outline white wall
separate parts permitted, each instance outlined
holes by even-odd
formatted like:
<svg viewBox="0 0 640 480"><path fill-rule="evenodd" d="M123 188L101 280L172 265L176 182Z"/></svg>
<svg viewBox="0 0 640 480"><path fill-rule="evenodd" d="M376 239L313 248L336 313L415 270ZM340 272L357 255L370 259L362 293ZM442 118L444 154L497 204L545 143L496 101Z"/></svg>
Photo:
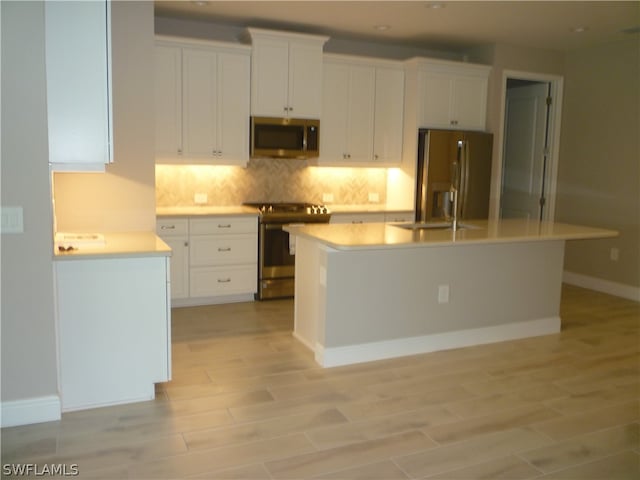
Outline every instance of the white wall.
<svg viewBox="0 0 640 480"><path fill-rule="evenodd" d="M640 43L636 35L623 40L570 52L567 56L562 136L561 141L556 219L560 221L611 228L621 232L618 238L595 241L568 242L565 269L571 272L630 287L631 298L640 299ZM612 261L609 254L612 248L618 249L619 261Z"/></svg>
<svg viewBox="0 0 640 480"><path fill-rule="evenodd" d="M1 371L3 414L4 418L6 402L57 395L56 351L54 325L54 305L52 259L52 218L48 166L45 82L44 33L44 10L42 2L22 2L2 1L1 6L1 84L2 106L1 143L2 147L1 182L1 206L22 206L24 213L24 234L3 234L1 238L2 255L1 264Z"/></svg>

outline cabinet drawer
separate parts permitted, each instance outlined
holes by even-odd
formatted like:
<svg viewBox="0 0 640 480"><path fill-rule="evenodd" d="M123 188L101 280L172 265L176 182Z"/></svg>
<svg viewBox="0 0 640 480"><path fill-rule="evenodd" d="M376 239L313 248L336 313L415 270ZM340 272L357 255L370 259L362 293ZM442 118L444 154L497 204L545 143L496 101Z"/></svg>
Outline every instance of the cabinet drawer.
<svg viewBox="0 0 640 480"><path fill-rule="evenodd" d="M163 218L161 219L157 219L156 224L156 233L162 237L169 236L188 235L188 222L187 218Z"/></svg>
<svg viewBox="0 0 640 480"><path fill-rule="evenodd" d="M192 236L190 246L190 264L193 266L207 266L236 264L257 263L257 236L250 234L248 235L206 235Z"/></svg>
<svg viewBox="0 0 640 480"><path fill-rule="evenodd" d="M210 267L196 267L191 269L190 276L190 297L202 297L248 293L255 293L257 290L257 265L250 265L248 266Z"/></svg>
<svg viewBox="0 0 640 480"><path fill-rule="evenodd" d="M241 217L225 216L220 217L196 218L189 218L189 224L190 232L192 235L223 234L253 233L257 233L258 227L258 217L248 216Z"/></svg>

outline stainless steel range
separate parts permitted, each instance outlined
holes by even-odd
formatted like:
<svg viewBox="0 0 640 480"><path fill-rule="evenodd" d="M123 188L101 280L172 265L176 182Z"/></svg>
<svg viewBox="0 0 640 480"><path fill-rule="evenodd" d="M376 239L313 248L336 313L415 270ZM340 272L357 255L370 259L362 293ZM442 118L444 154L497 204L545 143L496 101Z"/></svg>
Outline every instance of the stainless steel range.
<svg viewBox="0 0 640 480"><path fill-rule="evenodd" d="M330 212L326 206L307 203L245 203L245 205L258 209L259 217L258 288L257 299L262 300L267 299L292 297L294 293L295 254L294 247L289 238L289 234L283 230L284 226L289 224L326 223L330 222Z"/></svg>

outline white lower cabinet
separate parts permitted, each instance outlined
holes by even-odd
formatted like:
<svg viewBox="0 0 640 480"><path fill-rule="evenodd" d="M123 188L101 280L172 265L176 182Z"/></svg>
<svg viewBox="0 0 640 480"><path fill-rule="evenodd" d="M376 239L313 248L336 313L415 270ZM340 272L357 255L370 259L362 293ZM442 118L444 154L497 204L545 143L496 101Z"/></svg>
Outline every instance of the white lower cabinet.
<svg viewBox="0 0 640 480"><path fill-rule="evenodd" d="M60 394L63 412L153 399L155 395L155 383L168 381L171 377L171 334L168 268L168 258L164 256L139 256L141 257L77 259L53 262L56 288Z"/></svg>
<svg viewBox="0 0 640 480"><path fill-rule="evenodd" d="M199 216L191 217L162 218L157 220L157 233L173 250L171 265L172 299L175 306L198 305L252 300L257 290L258 220L256 216Z"/></svg>
<svg viewBox="0 0 640 480"><path fill-rule="evenodd" d="M187 298L189 295L189 253L188 220L185 218L170 218L166 219L158 219L156 226L156 232L172 250L172 255L170 261L171 299L176 300Z"/></svg>

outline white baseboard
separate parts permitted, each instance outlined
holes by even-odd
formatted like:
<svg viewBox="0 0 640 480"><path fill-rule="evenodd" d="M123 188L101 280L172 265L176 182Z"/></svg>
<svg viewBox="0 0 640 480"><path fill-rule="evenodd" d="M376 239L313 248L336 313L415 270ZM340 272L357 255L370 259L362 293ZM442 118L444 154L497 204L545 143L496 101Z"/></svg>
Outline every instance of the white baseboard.
<svg viewBox="0 0 640 480"><path fill-rule="evenodd" d="M593 290L634 301L640 302L640 288L597 278L567 271L563 271L563 282L573 285Z"/></svg>
<svg viewBox="0 0 640 480"><path fill-rule="evenodd" d="M362 344L326 348L322 345L317 344L314 352L316 361L323 367L331 367L419 354L477 345L551 334L560 332L561 322L560 317L551 317L515 323L449 332L416 337L412 337Z"/></svg>
<svg viewBox="0 0 640 480"><path fill-rule="evenodd" d="M61 420L61 402L58 396L52 395L50 396L40 397L21 400L2 402L1 407L1 427L7 427Z"/></svg>

